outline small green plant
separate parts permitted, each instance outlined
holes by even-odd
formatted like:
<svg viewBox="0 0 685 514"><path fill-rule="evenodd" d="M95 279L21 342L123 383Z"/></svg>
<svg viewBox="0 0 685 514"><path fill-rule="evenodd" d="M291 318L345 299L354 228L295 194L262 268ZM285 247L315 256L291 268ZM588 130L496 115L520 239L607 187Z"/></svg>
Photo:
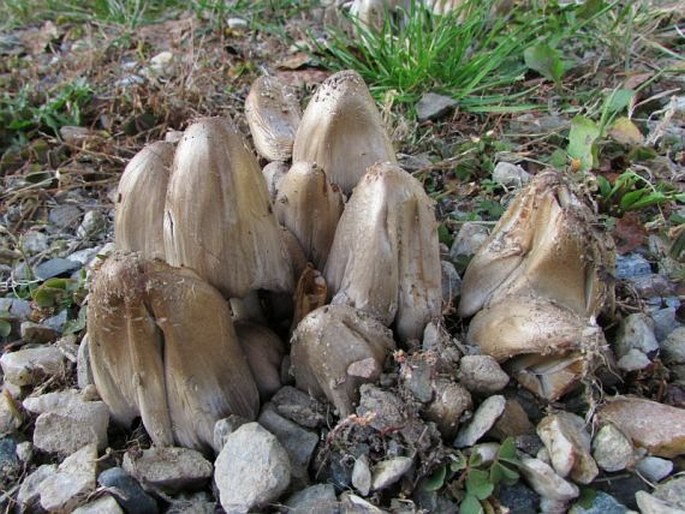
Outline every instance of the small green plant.
<svg viewBox="0 0 685 514"><path fill-rule="evenodd" d="M431 476L424 480L422 487L429 491L436 491L445 486L455 498L461 499L459 514L479 514L484 511L483 504L495 491L499 484L513 485L521 478L516 470L519 464L516 454L516 449L514 439L510 437L502 442L493 461L486 464L482 462L480 453L473 452L467 456L460 452L455 455L451 456L451 462L440 466Z"/></svg>
<svg viewBox="0 0 685 514"><path fill-rule="evenodd" d="M661 182L655 185L646 178L629 168L617 177L612 183L604 176L598 174L597 179L600 197L600 208L606 213L617 216L621 216L627 212L660 205L674 201L685 202L685 193L681 193L673 186Z"/></svg>

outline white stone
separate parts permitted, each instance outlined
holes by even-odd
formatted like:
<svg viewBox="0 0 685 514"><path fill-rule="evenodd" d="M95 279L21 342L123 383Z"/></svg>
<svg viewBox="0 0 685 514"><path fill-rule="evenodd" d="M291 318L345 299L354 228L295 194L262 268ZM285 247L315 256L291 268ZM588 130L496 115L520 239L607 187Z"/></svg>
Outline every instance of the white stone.
<svg viewBox="0 0 685 514"><path fill-rule="evenodd" d="M471 392L476 393L494 393L500 391L508 384L510 377L505 373L497 362L492 356L486 355L465 355L459 362L459 369L457 373L457 378L464 387Z"/></svg>
<svg viewBox="0 0 685 514"><path fill-rule="evenodd" d="M468 447L472 446L489 431L504 411L506 403L505 397L501 395L493 395L484 400L475 412L472 419L468 425L460 429L454 444L458 448Z"/></svg>
<svg viewBox="0 0 685 514"><path fill-rule="evenodd" d="M74 510L71 514L124 514L124 511L113 497L108 495L95 500Z"/></svg>
<svg viewBox="0 0 685 514"><path fill-rule="evenodd" d="M592 443L593 455L598 466L605 471L610 472L614 472L622 470L631 465L634 460L634 449L630 440L613 424L607 423L599 429Z"/></svg>
<svg viewBox="0 0 685 514"><path fill-rule="evenodd" d="M530 182L531 175L520 166L512 163L501 161L503 162L498 162L493 171L492 176L493 180L507 189L518 189Z"/></svg>
<svg viewBox="0 0 685 514"><path fill-rule="evenodd" d="M10 433L20 428L22 421L22 416L15 401L7 389L0 392L0 435Z"/></svg>
<svg viewBox="0 0 685 514"><path fill-rule="evenodd" d="M351 481L354 488L363 496L367 496L371 489L371 473L368 458L366 455L360 455L355 461L352 471Z"/></svg>
<svg viewBox="0 0 685 514"><path fill-rule="evenodd" d="M652 456L647 456L638 462L636 469L638 473L646 479L653 483L659 482L671 474L674 468L674 463L670 460Z"/></svg>
<svg viewBox="0 0 685 514"><path fill-rule="evenodd" d="M40 466L23 480L17 495L17 500L23 513L34 511L40 499L40 492L42 488L42 483L50 476L57 472L57 465L53 464L45 464Z"/></svg>
<svg viewBox="0 0 685 514"><path fill-rule="evenodd" d="M645 491L638 491L635 495L635 499L642 514L685 514L685 510L680 509L671 503L660 499Z"/></svg>
<svg viewBox="0 0 685 514"><path fill-rule="evenodd" d="M29 348L3 354L0 358L0 365L4 374L5 380L19 386L24 386L35 385L47 378L63 373L65 369L65 358L59 350L53 347L41 347L37 348Z"/></svg>
<svg viewBox="0 0 685 514"><path fill-rule="evenodd" d="M577 486L567 481L555 473L554 469L550 466L538 459L527 457L521 457L519 470L526 479L531 488L541 496L558 501L568 501L579 496L579 490Z"/></svg>
<svg viewBox="0 0 685 514"><path fill-rule="evenodd" d="M620 324L614 347L616 354L619 359L628 353L630 349L636 349L647 355L656 352L659 348L658 342L654 333L653 322L646 314L638 313L634 313L625 318Z"/></svg>
<svg viewBox="0 0 685 514"><path fill-rule="evenodd" d="M465 222L458 232L450 249L449 257L455 263L464 258L474 255L487 239L489 236L489 231L486 225L481 223L469 222Z"/></svg>
<svg viewBox="0 0 685 514"><path fill-rule="evenodd" d="M670 333L662 343L661 346L661 352L664 359L667 363L678 364L685 364L685 327L678 327Z"/></svg>
<svg viewBox="0 0 685 514"><path fill-rule="evenodd" d="M413 464L413 459L409 457L399 456L379 462L373 469L371 488L375 491L381 490L395 483L410 469Z"/></svg>
<svg viewBox="0 0 685 514"><path fill-rule="evenodd" d="M88 334L86 333L82 339L78 349L77 358L77 384L80 389L84 389L88 386L94 384L94 379L89 357L88 349L89 345Z"/></svg>
<svg viewBox="0 0 685 514"><path fill-rule="evenodd" d="M646 368L651 365L651 361L641 350L634 348L630 348L617 362L618 368L627 372L641 370Z"/></svg>
<svg viewBox="0 0 685 514"><path fill-rule="evenodd" d="M46 510L53 512L71 511L91 492L95 489L96 483L97 459L97 447L90 443L68 457L61 463L56 473L52 474L43 481L40 487L40 504Z"/></svg>

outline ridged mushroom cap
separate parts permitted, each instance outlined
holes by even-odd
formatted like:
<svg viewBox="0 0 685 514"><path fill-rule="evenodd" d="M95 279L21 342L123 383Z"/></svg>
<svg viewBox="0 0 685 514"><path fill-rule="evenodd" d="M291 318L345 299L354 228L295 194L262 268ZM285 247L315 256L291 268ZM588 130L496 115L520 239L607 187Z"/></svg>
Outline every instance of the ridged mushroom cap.
<svg viewBox="0 0 685 514"><path fill-rule="evenodd" d="M316 162L326 173L330 182L338 185L346 193L350 192L369 167L377 162L396 162L395 152L383 126L380 114L361 76L355 71L348 70L335 73L321 84L305 110L295 138L293 152L293 161Z"/></svg>
<svg viewBox="0 0 685 514"><path fill-rule="evenodd" d="M160 446L177 444L204 450L213 444L214 423L218 420L233 413L254 420L259 408L258 392L247 362L238 342L227 304L219 292L197 276L192 270L172 267L158 260L146 260L138 254L116 253L108 258L97 273L89 296L88 313L89 353L95 383L101 397L109 407L114 419L128 425L139 414L153 442Z"/></svg>
<svg viewBox="0 0 685 514"><path fill-rule="evenodd" d="M272 290L292 291L294 284L291 266L280 234L264 179L254 156L246 146L243 137L228 118L204 118L191 125L186 131L177 148L166 198L164 225L164 243L168 262L173 265L189 267L227 296L242 297L252 290L262 288Z"/></svg>
<svg viewBox="0 0 685 514"><path fill-rule="evenodd" d="M117 248L123 251L137 251L148 258L165 258L163 232L164 205L169 177L174 153L174 145L166 142L155 142L145 147L135 155L126 167L119 181L115 209L114 237Z"/></svg>
<svg viewBox="0 0 685 514"><path fill-rule="evenodd" d="M296 162L284 176L280 184L274 207L278 221L295 235L303 248L308 259L319 269L323 269L331 246L338 222L344 208L344 199L339 187L330 184L324 171L314 163Z"/></svg>
<svg viewBox="0 0 685 514"><path fill-rule="evenodd" d="M439 316L441 307L441 270L436 222L432 202L416 179L397 166L389 163L380 163L370 168L354 191L339 222L324 273L335 304L347 304L371 314L387 325L395 321L397 334L401 340L420 338L426 325L431 318Z"/></svg>
<svg viewBox="0 0 685 514"><path fill-rule="evenodd" d="M386 355L395 348L392 332L372 316L345 305L332 305L322 307L308 314L298 325L291 338L291 359L297 387L315 397L322 399L326 398L335 405L341 418L354 413L354 406L359 397L359 388L362 384L375 381L380 375Z"/></svg>
<svg viewBox="0 0 685 514"><path fill-rule="evenodd" d="M245 113L255 147L260 155L270 161L287 161L291 158L294 138L301 118L301 110L297 98L287 92L283 84L274 77L262 76L253 83L245 103Z"/></svg>

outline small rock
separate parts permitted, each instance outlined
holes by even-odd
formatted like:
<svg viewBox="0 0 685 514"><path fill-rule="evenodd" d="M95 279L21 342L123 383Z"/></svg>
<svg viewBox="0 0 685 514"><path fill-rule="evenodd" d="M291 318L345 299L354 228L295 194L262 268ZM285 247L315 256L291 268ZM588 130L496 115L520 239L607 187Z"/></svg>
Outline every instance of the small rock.
<svg viewBox="0 0 685 514"><path fill-rule="evenodd" d="M89 345L88 334L86 333L82 339L78 349L77 358L77 384L80 389L84 389L88 386L94 384L94 379L92 369L89 358L89 351L88 347Z"/></svg>
<svg viewBox="0 0 685 514"><path fill-rule="evenodd" d="M619 359L616 364L619 369L628 372L640 370L647 368L651 364L651 360L640 349L632 348Z"/></svg>
<svg viewBox="0 0 685 514"><path fill-rule="evenodd" d="M381 490L395 483L406 473L407 473L413 464L413 458L401 456L381 461L373 468L371 487L373 491Z"/></svg>
<svg viewBox="0 0 685 514"><path fill-rule="evenodd" d="M458 102L450 97L430 92L423 95L416 105L417 120L421 123L430 120L434 120L439 118L458 105Z"/></svg>
<svg viewBox="0 0 685 514"><path fill-rule="evenodd" d="M637 508L635 500L635 494L637 491L650 489L649 485L645 483L643 479L632 473L621 473L614 476L607 476L600 480L595 481L592 485L593 489L605 492L616 499L619 502L631 509Z"/></svg>
<svg viewBox="0 0 685 514"><path fill-rule="evenodd" d="M100 245L95 247L82 249L75 252L67 256L67 259L79 263L83 266L87 266L89 262L90 262L97 256L101 249Z"/></svg>
<svg viewBox="0 0 685 514"><path fill-rule="evenodd" d="M502 369L494 358L488 355L466 355L459 361L459 369L457 373L457 378L462 385L472 393L492 394L501 390L508 384L510 378Z"/></svg>
<svg viewBox="0 0 685 514"><path fill-rule="evenodd" d="M464 222L456 235L449 253L449 257L452 262L456 264L461 264L465 265L468 260L472 257L489 237L489 231L486 225L480 223L470 222Z"/></svg>
<svg viewBox="0 0 685 514"><path fill-rule="evenodd" d="M430 153L423 153L416 155L412 155L399 152L397 155L399 165L405 170L411 173L412 172L418 171L432 166L433 164Z"/></svg>
<svg viewBox="0 0 685 514"><path fill-rule="evenodd" d="M405 425L407 420L405 407L403 401L397 396L391 392L380 388L372 384L363 384L360 388L360 400L359 405L356 410L357 416L370 418L370 426L378 431L394 430Z"/></svg>
<svg viewBox="0 0 685 514"><path fill-rule="evenodd" d="M340 495L340 512L346 514L385 514L385 512L362 498L358 496L346 491Z"/></svg>
<svg viewBox="0 0 685 514"><path fill-rule="evenodd" d="M544 514L567 514L568 506L568 502L549 498L545 497L540 497L540 512Z"/></svg>
<svg viewBox="0 0 685 514"><path fill-rule="evenodd" d="M117 503L124 509L127 514L157 514L159 509L154 499L144 491L140 483L123 469L119 467L113 467L102 472L98 477L98 484L109 489L110 494L112 494Z"/></svg>
<svg viewBox="0 0 685 514"><path fill-rule="evenodd" d="M617 279L628 279L634 277L648 275L652 273L651 266L649 262L641 254L635 253L630 253L626 254L616 256L616 264L615 275Z"/></svg>
<svg viewBox="0 0 685 514"><path fill-rule="evenodd" d="M17 496L17 500L22 512L32 512L36 511L38 503L40 499L40 494L42 483L50 476L57 472L57 465L53 464L45 464L40 466L32 473L24 479L19 489Z"/></svg>
<svg viewBox="0 0 685 514"><path fill-rule="evenodd" d="M16 452L17 444L13 438L9 437L0 438L0 485L4 491L18 478L22 470L22 464Z"/></svg>
<svg viewBox="0 0 685 514"><path fill-rule="evenodd" d="M495 182L507 189L519 189L530 181L531 175L520 166L507 162L498 162L492 173L492 177Z"/></svg>
<svg viewBox="0 0 685 514"><path fill-rule="evenodd" d="M67 309L63 309L57 314L46 319L42 322L42 326L50 329L56 332L58 337L63 331L67 321Z"/></svg>
<svg viewBox="0 0 685 514"><path fill-rule="evenodd" d="M213 438L214 448L220 451L223 447L227 438L241 426L248 422L248 420L238 415L230 415L229 417L218 420L214 426Z"/></svg>
<svg viewBox="0 0 685 514"><path fill-rule="evenodd" d="M468 425L460 429L454 444L458 448L471 447L491 429L494 424L504 411L506 400L504 396L498 395L493 395L484 400L475 412L471 421Z"/></svg>
<svg viewBox="0 0 685 514"><path fill-rule="evenodd" d="M510 437L517 437L525 435L531 435L535 434L535 427L530 420L528 415L519 401L515 398L507 398L504 411L491 430L491 434L501 440Z"/></svg>
<svg viewBox="0 0 685 514"><path fill-rule="evenodd" d="M629 280L630 284L639 297L647 300L652 299L658 305L663 302L669 305L666 299L673 296L675 292L675 287L668 277L654 273L647 275L634 277Z"/></svg>
<svg viewBox="0 0 685 514"><path fill-rule="evenodd" d="M60 464L57 471L46 478L42 483L40 489L40 503L43 508L49 511L71 511L91 492L95 489L96 481L97 455L97 447L90 443L68 457Z"/></svg>
<svg viewBox="0 0 685 514"><path fill-rule="evenodd" d="M4 374L5 380L17 386L22 386L35 385L50 377L65 373L65 360L60 351L53 347L42 347L40 348L29 348L3 354L0 358L0 365Z"/></svg>
<svg viewBox="0 0 685 514"><path fill-rule="evenodd" d="M426 403L432 400L433 396L432 376L434 371L433 364L430 360L429 356L418 352L408 356L402 367L400 376L404 385L413 395L418 400L422 403Z"/></svg>
<svg viewBox="0 0 685 514"><path fill-rule="evenodd" d="M28 464L31 460L33 456L33 444L29 441L23 441L25 442L18 443L16 447L16 455L23 463Z"/></svg>
<svg viewBox="0 0 685 514"><path fill-rule="evenodd" d="M115 82L115 86L124 88L129 87L135 85L141 85L145 83L145 79L138 75L132 74L128 74L123 77Z"/></svg>
<svg viewBox="0 0 685 514"><path fill-rule="evenodd" d="M584 507L578 504L573 505L569 511L569 514L624 514L628 511L627 507L619 502L613 497L605 492L599 491L594 497L591 504L587 507Z"/></svg>
<svg viewBox="0 0 685 514"><path fill-rule="evenodd" d="M335 492L335 488L330 484L316 484L299 491L290 496L285 503L288 514L338 514L338 504Z"/></svg>
<svg viewBox="0 0 685 514"><path fill-rule="evenodd" d="M107 221L101 212L94 210L90 210L84 214L83 219L76 232L79 237L86 239L94 238L101 234L107 228Z"/></svg>
<svg viewBox="0 0 685 514"><path fill-rule="evenodd" d="M460 295L461 287L461 279L455 267L451 262L445 261L441 261L442 281L442 300L445 305L454 305L454 299Z"/></svg>
<svg viewBox="0 0 685 514"><path fill-rule="evenodd" d="M670 460L652 456L647 456L638 462L638 463L636 468L639 474L648 480L653 483L659 482L671 474L674 468L674 463Z"/></svg>
<svg viewBox="0 0 685 514"><path fill-rule="evenodd" d="M437 378L435 385L435 398L428 406L425 412L426 419L433 421L444 438L450 440L456 436L462 416L473 407L471 394L461 385L444 378Z"/></svg>
<svg viewBox="0 0 685 514"><path fill-rule="evenodd" d="M59 336L59 332L47 326L29 321L23 321L20 326L20 335L24 342L28 344L34 343L37 344L47 343L53 341Z"/></svg>
<svg viewBox="0 0 685 514"><path fill-rule="evenodd" d="M72 514L124 514L124 512L115 499L111 496L103 496L74 510ZM136 511L127 511L126 514L130 514Z"/></svg>
<svg viewBox="0 0 685 514"><path fill-rule="evenodd" d="M35 255L46 251L49 246L49 240L47 235L41 232L34 230L30 230L21 235L19 243L24 252L29 255Z"/></svg>
<svg viewBox="0 0 685 514"><path fill-rule="evenodd" d="M670 502L664 501L645 491L638 491L635 495L636 500L641 513L644 514L685 514L685 510L677 508L675 505Z"/></svg>
<svg viewBox="0 0 685 514"><path fill-rule="evenodd" d="M151 58L148 66L143 72L150 78L154 77L167 78L173 74L174 66L174 54L169 51L162 51Z"/></svg>
<svg viewBox="0 0 685 514"><path fill-rule="evenodd" d="M661 344L661 354L667 364L685 364L685 327L678 327L669 334Z"/></svg>
<svg viewBox="0 0 685 514"><path fill-rule="evenodd" d="M166 514L215 514L217 507L216 502L211 500L208 494L204 491L200 491L189 496L187 495L182 495L174 498L166 511Z"/></svg>
<svg viewBox="0 0 685 514"><path fill-rule="evenodd" d="M11 433L20 428L23 421L23 417L13 397L7 390L3 390L0 394L0 435Z"/></svg>
<svg viewBox="0 0 685 514"><path fill-rule="evenodd" d="M540 496L554 500L561 501L568 501L578 497L579 493L577 486L565 480L554 472L553 468L539 459L528 457L522 457L520 460L519 470L526 479L528 483Z"/></svg>
<svg viewBox="0 0 685 514"><path fill-rule="evenodd" d="M666 308L660 309L653 312L650 315L654 324L654 329L655 335L658 341L661 342L674 330L680 326L680 325L676 319L676 308L672 307L668 307Z"/></svg>
<svg viewBox="0 0 685 514"><path fill-rule="evenodd" d="M313 454L319 440L318 434L305 429L293 422L281 416L277 413L272 405L268 404L263 408L258 420L259 424L275 435L287 452L291 463L291 469L293 477L301 478L308 483L308 467Z"/></svg>
<svg viewBox="0 0 685 514"><path fill-rule="evenodd" d="M27 398L22 404L28 411L40 414L36 420L33 436L33 443L36 448L48 452L53 452L65 455L72 453L87 444L95 444L97 449L104 450L108 445L107 430L109 422L109 410L103 401L88 401L76 391L63 391L50 393L36 397Z"/></svg>
<svg viewBox="0 0 685 514"><path fill-rule="evenodd" d="M371 485L372 477L368 458L365 454L361 454L355 461L352 471L352 475L351 479L353 487L363 496L367 496L371 489Z"/></svg>
<svg viewBox="0 0 685 514"><path fill-rule="evenodd" d="M239 31L246 30L250 27L248 21L242 18L236 17L229 17L227 20L227 26L229 29Z"/></svg>
<svg viewBox="0 0 685 514"><path fill-rule="evenodd" d="M288 487L291 477L291 465L286 451L276 437L257 423L251 422L242 426L229 436L216 460L214 477L219 493L221 504L228 514L247 512L252 509L258 508L278 499Z"/></svg>
<svg viewBox="0 0 685 514"><path fill-rule="evenodd" d="M62 204L64 205L59 205L51 209L48 215L48 220L50 224L61 229L66 229L78 226L81 215L81 210L76 205L70 204Z"/></svg>
<svg viewBox="0 0 685 514"><path fill-rule="evenodd" d="M632 349L636 349L647 355L653 354L658 351L659 345L654 332L652 320L647 315L640 313L635 313L630 315L622 321L619 327L615 342L613 347L618 358L625 356Z"/></svg>
<svg viewBox="0 0 685 514"><path fill-rule="evenodd" d="M9 321L19 321L17 322L25 321L31 314L32 310L30 304L28 301L16 298L0 298L0 310L3 314L3 317Z"/></svg>
<svg viewBox="0 0 685 514"><path fill-rule="evenodd" d="M291 386L284 386L272 397L271 402L279 414L293 421L301 426L309 428L316 428L325 424L326 420L326 408L322 403L300 390Z"/></svg>
<svg viewBox="0 0 685 514"><path fill-rule="evenodd" d="M122 464L123 469L142 483L170 494L175 494L183 490L198 489L204 486L212 476L213 468L211 463L205 459L201 453L192 449L176 447L154 447L144 450L137 456L128 451L124 456Z"/></svg>
<svg viewBox="0 0 685 514"><path fill-rule="evenodd" d="M657 485L653 492L654 496L659 499L670 503L680 509L685 509L685 476L679 475L661 484Z"/></svg>
<svg viewBox="0 0 685 514"><path fill-rule="evenodd" d="M500 484L498 499L502 506L508 508L510 514L529 514L534 512L538 512L540 501L539 495L522 483L518 482L512 485Z"/></svg>
<svg viewBox="0 0 685 514"><path fill-rule="evenodd" d="M610 472L620 471L630 466L634 461L634 449L629 439L616 427L612 423L607 423L599 429L592 442L593 456L598 466L605 471Z"/></svg>
<svg viewBox="0 0 685 514"><path fill-rule="evenodd" d="M63 258L53 258L38 265L34 270L36 278L43 280L56 277L68 275L80 269L83 266L78 262Z"/></svg>

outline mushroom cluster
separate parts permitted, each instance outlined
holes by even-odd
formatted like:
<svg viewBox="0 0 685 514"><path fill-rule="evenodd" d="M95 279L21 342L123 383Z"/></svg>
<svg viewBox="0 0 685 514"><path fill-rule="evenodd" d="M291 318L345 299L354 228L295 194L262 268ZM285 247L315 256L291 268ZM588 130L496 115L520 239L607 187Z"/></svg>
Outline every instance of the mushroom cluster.
<svg viewBox="0 0 685 514"><path fill-rule="evenodd" d="M396 341L419 340L428 321L441 315L441 265L433 204L418 181L396 165L394 152L372 97L358 73L344 70L324 81L301 115L298 104L274 78L264 77L255 82L246 102L246 115L257 151L268 163L263 170L241 134L229 118L202 118L189 125L178 144L155 143L145 147L129 164L121 177L115 212L117 253L105 261L94 280L88 310L89 353L97 389L116 419L126 425L139 416L155 445L176 444L206 450L212 447L214 422L233 413L254 420L262 402L278 389L290 372L299 388L334 404L340 416L350 415L359 396L359 386L377 379ZM290 353L291 370L282 371L283 357Z"/></svg>

